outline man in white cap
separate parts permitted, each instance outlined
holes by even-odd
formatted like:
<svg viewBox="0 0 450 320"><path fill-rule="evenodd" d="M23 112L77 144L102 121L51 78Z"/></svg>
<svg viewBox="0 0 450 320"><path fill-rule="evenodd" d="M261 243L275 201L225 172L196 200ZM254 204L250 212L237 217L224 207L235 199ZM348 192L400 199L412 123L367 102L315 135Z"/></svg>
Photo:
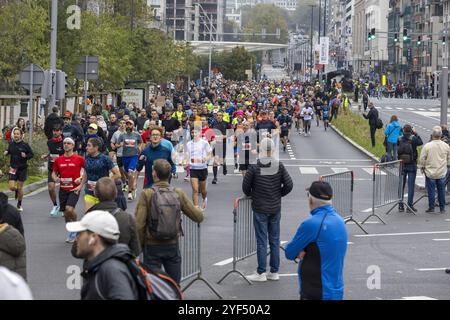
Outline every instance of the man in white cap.
<svg viewBox="0 0 450 320"><path fill-rule="evenodd" d="M85 170L85 159L74 152L75 142L72 138L68 137L63 142L64 154L55 159L53 165L52 178L55 183L60 183L59 199L60 205L60 210L63 212L66 223L70 222L77 221L77 216L75 209L77 203L79 199L79 195L86 181L86 173L81 178L81 169ZM67 243L71 243L74 241L76 234L74 233L70 233L66 240Z"/></svg>
<svg viewBox="0 0 450 320"><path fill-rule="evenodd" d="M77 243L75 255L76 257L84 260L82 276L83 278L83 285L81 291L81 300L138 300L138 294L136 284L127 266L124 262L134 258L127 245L117 244L120 234L118 224L113 215L105 211L93 211L83 217L82 221L69 223L65 224L68 231L77 233L76 239Z"/></svg>

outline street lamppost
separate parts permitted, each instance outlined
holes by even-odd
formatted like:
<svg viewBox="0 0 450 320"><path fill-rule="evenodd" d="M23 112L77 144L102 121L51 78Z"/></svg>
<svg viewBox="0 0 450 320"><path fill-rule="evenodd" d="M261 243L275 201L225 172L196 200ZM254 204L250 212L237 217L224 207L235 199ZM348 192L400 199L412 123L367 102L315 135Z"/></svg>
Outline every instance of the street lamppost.
<svg viewBox="0 0 450 320"><path fill-rule="evenodd" d="M314 7L316 7L316 5L310 5L311 9L311 21L310 40L310 71L309 76L311 81L312 80L312 76L313 60L313 31L314 13Z"/></svg>

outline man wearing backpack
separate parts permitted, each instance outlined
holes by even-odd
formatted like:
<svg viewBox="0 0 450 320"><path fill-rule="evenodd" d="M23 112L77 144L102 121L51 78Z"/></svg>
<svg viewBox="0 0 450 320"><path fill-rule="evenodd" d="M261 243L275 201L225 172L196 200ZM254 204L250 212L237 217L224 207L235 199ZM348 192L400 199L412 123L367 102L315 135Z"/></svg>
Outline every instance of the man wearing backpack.
<svg viewBox="0 0 450 320"><path fill-rule="evenodd" d="M407 211L410 212L410 207L414 212L418 211L413 206L414 199L415 183L417 171L417 164L418 154L417 147L423 145L422 139L413 129L411 125L407 124L403 127L403 136L399 138L397 151L398 153L398 159L403 161L403 181L402 194L404 194L405 185L407 180L408 184L408 198L407 203L409 207ZM404 211L404 207L402 203L399 206L399 211L402 212Z"/></svg>
<svg viewBox="0 0 450 320"><path fill-rule="evenodd" d="M370 133L372 146L374 149L375 145L375 134L377 127L378 129L379 116L378 111L374 106L372 102L370 102L369 105L369 111L367 114L363 113L364 118L369 120Z"/></svg>
<svg viewBox="0 0 450 320"><path fill-rule="evenodd" d="M140 241L143 252L144 264L151 268L160 269L162 264L166 273L179 284L181 277L181 256L178 242L181 231L181 212L189 218L198 223L203 222L203 214L201 210L195 207L186 194L182 189L169 187L169 178L171 174L171 165L167 160L159 159L153 162L152 176L155 183L152 188L144 189L140 196L135 212L137 228Z"/></svg>
<svg viewBox="0 0 450 320"><path fill-rule="evenodd" d="M137 300L139 297L136 282L125 262L123 262L134 258L128 247L122 244L117 244L120 235L119 228L116 220L109 212L103 211L93 211L83 217L82 221L66 223L66 229L70 232L77 232L76 240L77 242L76 255L84 260L82 276L83 278L83 285L81 291L81 300Z"/></svg>

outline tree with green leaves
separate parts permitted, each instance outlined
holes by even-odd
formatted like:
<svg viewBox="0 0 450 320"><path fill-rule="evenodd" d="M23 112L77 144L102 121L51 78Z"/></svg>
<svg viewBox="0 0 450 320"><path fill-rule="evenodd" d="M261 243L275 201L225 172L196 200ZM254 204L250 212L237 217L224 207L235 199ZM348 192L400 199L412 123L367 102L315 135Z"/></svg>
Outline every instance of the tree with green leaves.
<svg viewBox="0 0 450 320"><path fill-rule="evenodd" d="M2 7L0 11L0 41L1 45L0 54L0 81L8 84L11 88L16 76L24 66L30 63L34 63L39 65L44 68L48 67L49 47L49 19L47 10L37 5L35 1L30 0L28 1L20 1L10 2Z"/></svg>
<svg viewBox="0 0 450 320"><path fill-rule="evenodd" d="M280 31L280 38L273 36L266 36L264 40L261 36L246 36L247 41L257 42L280 43L288 43L288 27L285 19L283 15L283 9L280 8L272 4L258 4L255 6L250 8L248 12L248 20L243 29L247 33L261 34L263 28L265 29L267 34L275 34L278 28Z"/></svg>

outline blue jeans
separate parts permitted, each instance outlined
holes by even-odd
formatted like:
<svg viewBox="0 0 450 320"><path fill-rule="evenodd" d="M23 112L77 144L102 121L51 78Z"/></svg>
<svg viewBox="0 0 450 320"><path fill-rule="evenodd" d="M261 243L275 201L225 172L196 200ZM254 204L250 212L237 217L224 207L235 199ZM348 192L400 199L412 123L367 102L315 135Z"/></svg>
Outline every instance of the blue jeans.
<svg viewBox="0 0 450 320"><path fill-rule="evenodd" d="M387 142L387 160L388 162L397 160L397 143L395 143Z"/></svg>
<svg viewBox="0 0 450 320"><path fill-rule="evenodd" d="M257 255L258 265L257 272L261 274L266 272L267 264L267 241L269 241L270 249L270 273L278 273L280 262L280 224L281 212L271 215L254 212L254 224L257 243Z"/></svg>
<svg viewBox="0 0 450 320"><path fill-rule="evenodd" d="M431 179L427 177L426 178L426 186L428 195L429 209L434 209L435 199L435 190L437 186L438 197L440 210L444 210L445 208L445 178L437 179Z"/></svg>
<svg viewBox="0 0 450 320"><path fill-rule="evenodd" d="M407 203L409 207L413 206L414 193L415 189L415 183L417 172L417 165L415 164L407 164L403 169L403 181L402 196L404 193L405 187L407 181L408 191L408 198Z"/></svg>

